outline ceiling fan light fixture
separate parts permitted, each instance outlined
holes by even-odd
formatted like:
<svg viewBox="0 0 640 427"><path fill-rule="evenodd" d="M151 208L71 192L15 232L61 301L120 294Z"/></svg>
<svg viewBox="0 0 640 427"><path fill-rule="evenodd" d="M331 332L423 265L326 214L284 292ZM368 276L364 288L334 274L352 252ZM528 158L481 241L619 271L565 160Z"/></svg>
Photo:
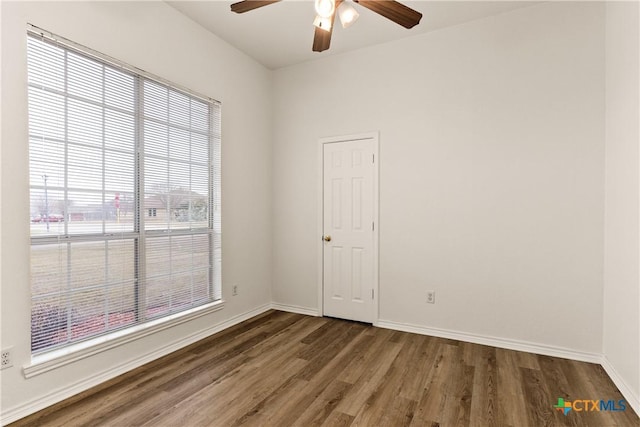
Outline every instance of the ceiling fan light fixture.
<svg viewBox="0 0 640 427"><path fill-rule="evenodd" d="M345 1L338 7L338 12L341 23L343 28L347 28L353 24L358 18L359 14L354 7Z"/></svg>
<svg viewBox="0 0 640 427"><path fill-rule="evenodd" d="M313 23L315 27L312 51L317 52L322 52L330 48L333 27L336 13L338 13L343 27L347 28L360 16L351 4L344 4L347 0L314 0L314 5L317 15ZM395 0L351 0L361 6L405 28L410 29L419 24L423 14ZM282 0L241 0L231 4L231 11L237 13L243 13L275 3Z"/></svg>
<svg viewBox="0 0 640 427"><path fill-rule="evenodd" d="M335 10L335 0L315 0L315 9L318 16L324 18L330 18L334 14Z"/></svg>
<svg viewBox="0 0 640 427"><path fill-rule="evenodd" d="M331 30L331 24L332 26L331 20L330 18L326 18L318 15L315 19L313 24L318 28L328 32Z"/></svg>

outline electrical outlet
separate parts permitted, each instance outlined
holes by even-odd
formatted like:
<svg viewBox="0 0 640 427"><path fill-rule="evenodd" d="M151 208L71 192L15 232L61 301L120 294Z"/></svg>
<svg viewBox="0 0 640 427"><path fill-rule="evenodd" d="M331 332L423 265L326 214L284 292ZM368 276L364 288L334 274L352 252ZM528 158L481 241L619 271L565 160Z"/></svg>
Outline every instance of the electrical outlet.
<svg viewBox="0 0 640 427"><path fill-rule="evenodd" d="M2 349L1 354L0 369L4 369L13 366L12 349L12 347L8 347L10 348Z"/></svg>
<svg viewBox="0 0 640 427"><path fill-rule="evenodd" d="M232 290L232 294L233 296L237 296L238 294L238 285L233 285Z"/></svg>
<svg viewBox="0 0 640 427"><path fill-rule="evenodd" d="M427 291L427 303L434 304L435 304L435 291Z"/></svg>

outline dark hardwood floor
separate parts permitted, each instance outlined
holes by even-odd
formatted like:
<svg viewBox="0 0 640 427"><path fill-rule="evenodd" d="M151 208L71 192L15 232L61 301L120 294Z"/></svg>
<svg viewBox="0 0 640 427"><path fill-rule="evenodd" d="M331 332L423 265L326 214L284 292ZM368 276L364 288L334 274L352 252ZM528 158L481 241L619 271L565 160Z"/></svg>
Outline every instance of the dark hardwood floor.
<svg viewBox="0 0 640 427"><path fill-rule="evenodd" d="M640 426L640 421L630 407L623 411L570 411L566 416L553 408L560 397L568 401L587 399L624 399L602 368L598 365L377 328L353 322L270 311L264 314L228 329L17 422L13 426L303 426L511 426L515 427L562 426Z"/></svg>

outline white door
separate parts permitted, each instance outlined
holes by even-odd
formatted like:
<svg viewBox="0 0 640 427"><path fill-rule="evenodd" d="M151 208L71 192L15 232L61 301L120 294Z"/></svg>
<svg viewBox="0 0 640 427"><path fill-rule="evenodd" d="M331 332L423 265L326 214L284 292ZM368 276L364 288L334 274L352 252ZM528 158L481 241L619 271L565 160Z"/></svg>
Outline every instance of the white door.
<svg viewBox="0 0 640 427"><path fill-rule="evenodd" d="M374 203L378 202L374 194L374 138L326 143L323 144L323 295L324 315L370 323L374 322L374 294L377 277L374 270L377 266L374 239Z"/></svg>

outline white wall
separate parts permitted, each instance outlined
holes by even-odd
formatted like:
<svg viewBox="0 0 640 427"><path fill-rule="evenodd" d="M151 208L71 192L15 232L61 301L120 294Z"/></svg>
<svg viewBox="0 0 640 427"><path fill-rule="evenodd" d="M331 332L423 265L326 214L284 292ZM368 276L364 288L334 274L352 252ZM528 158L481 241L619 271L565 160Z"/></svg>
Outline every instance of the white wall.
<svg viewBox="0 0 640 427"><path fill-rule="evenodd" d="M640 134L640 86L638 80L640 75L639 6L637 2L608 2L606 8L606 90L605 233L603 352L608 362L605 366L618 378L618 386L635 397L635 410L640 414L640 252L639 248L640 228L640 152L639 148Z"/></svg>
<svg viewBox="0 0 640 427"><path fill-rule="evenodd" d="M604 4L559 2L548 3L370 48L277 70L274 75L274 152L273 156L274 250L273 298L277 303L316 308L320 238L317 234L318 207L318 137L380 130L380 316L381 320L564 348L596 355L602 350L604 132ZM426 290L436 290L436 305L426 304Z"/></svg>
<svg viewBox="0 0 640 427"><path fill-rule="evenodd" d="M1 218L2 242L1 347L13 346L14 367L1 372L3 418L29 407L29 403L55 398L57 391L80 387L88 381L163 348L167 345L262 306L270 302L271 257L270 253L271 227L270 191L271 173L271 72L161 2L61 2L3 2L1 22L2 49ZM223 105L223 221L224 227L223 294L228 302L223 310L28 380L23 377L20 367L30 361L29 217L26 76L26 35L28 22L221 101ZM239 295L232 298L229 286L239 284Z"/></svg>

